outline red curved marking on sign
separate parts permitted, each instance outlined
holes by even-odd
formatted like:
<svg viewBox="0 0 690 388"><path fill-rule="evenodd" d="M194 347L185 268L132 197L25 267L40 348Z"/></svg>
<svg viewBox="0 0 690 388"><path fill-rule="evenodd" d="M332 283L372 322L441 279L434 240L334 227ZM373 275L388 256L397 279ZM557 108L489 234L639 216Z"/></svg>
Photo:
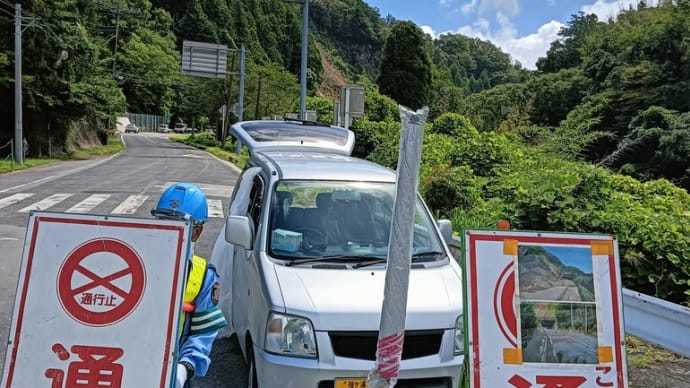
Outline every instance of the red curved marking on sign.
<svg viewBox="0 0 690 388"><path fill-rule="evenodd" d="M98 326L103 326L115 323L123 319L131 313L139 303L142 297L145 284L145 273L143 264L139 256L131 247L120 241L112 239L98 239L89 241L78 247L70 253L60 269L58 277L58 299L67 313L76 320L87 325ZM103 311L92 311L84 307L76 300L74 296L99 286L106 288L119 296L123 300L111 309ZM100 277L82 265L82 261L91 255L103 252L111 253L121 258L127 267L104 277ZM124 291L111 282L115 280L127 276L131 276L130 291ZM72 288L72 277L78 272L92 281L76 288Z"/></svg>
<svg viewBox="0 0 690 388"><path fill-rule="evenodd" d="M515 312L513 302L513 298L515 290L515 277L513 269L514 266L512 262L502 271L497 280L494 292L494 314L500 330L506 339L513 347L518 348L517 343L517 325Z"/></svg>

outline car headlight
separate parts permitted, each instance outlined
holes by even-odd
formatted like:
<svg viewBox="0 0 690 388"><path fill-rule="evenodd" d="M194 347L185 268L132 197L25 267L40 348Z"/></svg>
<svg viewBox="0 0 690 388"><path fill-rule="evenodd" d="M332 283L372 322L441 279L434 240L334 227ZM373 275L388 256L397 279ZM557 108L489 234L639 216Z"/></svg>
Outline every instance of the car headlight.
<svg viewBox="0 0 690 388"><path fill-rule="evenodd" d="M266 330L265 347L266 351L273 353L290 356L310 358L317 358L317 352L316 343L312 324L308 319L296 316L271 312L268 318Z"/></svg>
<svg viewBox="0 0 690 388"><path fill-rule="evenodd" d="M456 320L455 324L454 337L454 356L456 356L464 353L464 326L463 315L459 315Z"/></svg>

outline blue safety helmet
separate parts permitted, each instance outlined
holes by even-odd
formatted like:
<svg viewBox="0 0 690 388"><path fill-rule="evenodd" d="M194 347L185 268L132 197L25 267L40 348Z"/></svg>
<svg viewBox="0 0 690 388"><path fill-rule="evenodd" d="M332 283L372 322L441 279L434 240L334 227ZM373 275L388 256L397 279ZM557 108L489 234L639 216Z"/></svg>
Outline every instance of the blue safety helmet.
<svg viewBox="0 0 690 388"><path fill-rule="evenodd" d="M204 224L208 219L208 209L206 197L199 187L190 183L176 183L166 189L160 198L156 207L151 210L151 214L158 218L164 219L189 220L196 224Z"/></svg>

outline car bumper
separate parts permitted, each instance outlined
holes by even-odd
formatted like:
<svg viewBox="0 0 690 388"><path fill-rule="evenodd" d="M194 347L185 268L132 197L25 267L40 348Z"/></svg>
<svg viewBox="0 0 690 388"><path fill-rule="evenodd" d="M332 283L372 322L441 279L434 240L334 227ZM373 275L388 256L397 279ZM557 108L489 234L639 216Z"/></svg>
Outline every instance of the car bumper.
<svg viewBox="0 0 690 388"><path fill-rule="evenodd" d="M254 344L254 352L259 386L263 388L279 387L320 388L328 388L335 387L335 378L366 379L369 372L374 367L375 361L339 357L323 352L319 355L319 359L310 359L284 356L268 353ZM398 386L433 387L459 387L463 359L462 355L453 357L446 361L441 361L439 355L433 355L414 359L402 360L398 377Z"/></svg>

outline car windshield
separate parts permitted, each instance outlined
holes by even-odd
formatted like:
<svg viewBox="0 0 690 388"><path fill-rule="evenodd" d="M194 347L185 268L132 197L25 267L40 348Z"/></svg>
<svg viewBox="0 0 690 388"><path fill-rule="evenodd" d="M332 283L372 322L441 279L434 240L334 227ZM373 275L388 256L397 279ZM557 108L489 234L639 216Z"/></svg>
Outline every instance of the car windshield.
<svg viewBox="0 0 690 388"><path fill-rule="evenodd" d="M275 187L271 197L268 251L275 258L300 262L314 262L309 258L348 263L377 262L387 257L395 190L395 183L326 181L280 181ZM415 207L413 245L414 260L426 262L445 259L443 250L433 224L421 201L417 197Z"/></svg>

